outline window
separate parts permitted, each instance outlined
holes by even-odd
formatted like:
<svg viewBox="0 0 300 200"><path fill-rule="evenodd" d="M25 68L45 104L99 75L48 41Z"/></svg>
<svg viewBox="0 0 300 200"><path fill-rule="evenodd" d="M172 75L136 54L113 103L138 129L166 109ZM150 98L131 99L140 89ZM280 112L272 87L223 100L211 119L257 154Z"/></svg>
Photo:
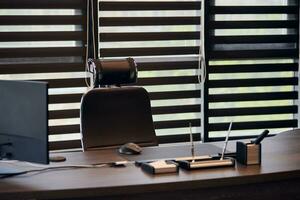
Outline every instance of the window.
<svg viewBox="0 0 300 200"><path fill-rule="evenodd" d="M50 149L72 148L81 147L80 138L79 111L81 96L87 89L85 82L85 66L87 35L87 2L93 3L93 10L96 17L92 28L96 36L96 55L100 58L114 58L133 57L138 63L138 85L145 87L150 94L152 109L156 132L161 143L183 141L189 141L189 124L191 123L195 139L200 140L200 132L204 141L222 140L229 123L233 119L232 137L249 137L260 133L261 129L270 129L272 133L297 127L298 101L299 24L299 2L291 0L253 0L249 1L237 0L226 1L222 0L211 1L207 0L165 0L161 1L149 0L140 1L110 0L43 0L39 1L29 0L0 0L0 79L40 80L50 82L49 101ZM204 84L199 84L200 70L204 70L199 64L199 56L205 56L206 71ZM204 53L200 50L204 45Z"/></svg>
<svg viewBox="0 0 300 200"><path fill-rule="evenodd" d="M299 39L299 10L298 3L284 0L254 1L225 1L217 0L214 4L211 2L206 4L206 34L207 76L205 91L208 95L204 97L206 115L204 120L209 124L205 129L205 140L220 140L228 128L229 122L233 119L232 136L252 136L260 133L259 129L269 129L272 134L298 126L297 118L298 108L297 104L298 94L298 61L299 51L298 47Z"/></svg>
<svg viewBox="0 0 300 200"><path fill-rule="evenodd" d="M17 0L1 0L0 5L0 79L40 80L49 82L49 103L49 113L50 149L57 148L79 147L80 143L71 141L74 139L79 139L79 105L82 93L86 91L84 78L85 74L84 72L85 68L84 63L85 51L84 46L86 38L86 16L85 18L86 8L85 1L81 0L53 0L49 1Z"/></svg>
<svg viewBox="0 0 300 200"><path fill-rule="evenodd" d="M198 61L200 45L200 24L201 18L200 14L201 6L201 1L147 1L140 2L114 1L105 1L99 0L99 16L100 50L99 54L100 58L109 58L132 57L137 61L138 69L138 85L145 87L150 94L153 115L156 132L161 142L188 141L189 135L189 123L191 123L196 137L200 139L200 87L198 81Z"/></svg>

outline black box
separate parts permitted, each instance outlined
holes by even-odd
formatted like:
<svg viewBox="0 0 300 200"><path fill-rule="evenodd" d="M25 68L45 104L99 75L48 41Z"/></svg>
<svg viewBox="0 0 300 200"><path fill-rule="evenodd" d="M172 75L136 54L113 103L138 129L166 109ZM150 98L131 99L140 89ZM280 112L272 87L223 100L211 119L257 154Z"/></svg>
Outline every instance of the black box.
<svg viewBox="0 0 300 200"><path fill-rule="evenodd" d="M246 165L261 164L261 144L247 143L237 141L236 146L236 158L239 163Z"/></svg>

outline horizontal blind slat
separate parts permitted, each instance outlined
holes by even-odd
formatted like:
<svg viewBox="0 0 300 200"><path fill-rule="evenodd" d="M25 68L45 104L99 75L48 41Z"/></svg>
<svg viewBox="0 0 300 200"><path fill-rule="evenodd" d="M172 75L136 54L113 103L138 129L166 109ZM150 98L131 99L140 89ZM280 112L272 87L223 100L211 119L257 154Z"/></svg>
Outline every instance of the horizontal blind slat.
<svg viewBox="0 0 300 200"><path fill-rule="evenodd" d="M242 108L238 108L218 109L210 109L209 112L209 116L213 117L224 116L233 116L252 115L257 115L276 114L286 114L291 113L293 114L297 113L298 107L296 106L272 106L268 107L260 107Z"/></svg>
<svg viewBox="0 0 300 200"><path fill-rule="evenodd" d="M74 124L76 125L69 125L53 126L49 126L49 134L52 135L66 134L71 133L80 133L80 125L78 124Z"/></svg>
<svg viewBox="0 0 300 200"><path fill-rule="evenodd" d="M45 79L33 80L36 81L48 82L49 86L49 88L59 88L76 87L86 87L86 85L85 78L71 78L67 79Z"/></svg>
<svg viewBox="0 0 300 200"><path fill-rule="evenodd" d="M200 106L199 104L197 105L192 105L174 106L168 106L152 107L152 114L168 114L185 113L196 112L200 112Z"/></svg>
<svg viewBox="0 0 300 200"><path fill-rule="evenodd" d="M157 2L151 1L153 2L99 2L99 10L102 11L124 11L145 10L159 10L157 11L166 10L200 10L201 8L201 2L187 2L183 1L175 2Z"/></svg>
<svg viewBox="0 0 300 200"><path fill-rule="evenodd" d="M0 48L0 58L9 58L28 57L53 57L72 56L83 56L84 51L84 47L50 47L48 48L45 47L41 48Z"/></svg>
<svg viewBox="0 0 300 200"><path fill-rule="evenodd" d="M99 24L101 27L108 26L140 26L161 25L195 25L200 24L200 17L103 17L99 18Z"/></svg>
<svg viewBox="0 0 300 200"><path fill-rule="evenodd" d="M242 58L240 59L247 58L247 59L254 58L292 58L296 59L298 56L298 50L296 49L283 49L269 50L265 50L257 49L255 50L238 50L218 51L211 51L210 55L209 56L210 59L231 59L236 58L234 59Z"/></svg>
<svg viewBox="0 0 300 200"><path fill-rule="evenodd" d="M79 15L69 16L28 16L6 16L2 15L1 17L0 15L0 25L80 25L84 23L84 21L83 17Z"/></svg>
<svg viewBox="0 0 300 200"><path fill-rule="evenodd" d="M85 5L85 1L81 0L57 0L45 1L27 0L1 0L0 3L0 7L3 9L82 9Z"/></svg>
<svg viewBox="0 0 300 200"><path fill-rule="evenodd" d="M83 94L61 94L57 95L50 95L49 98L49 102L50 104L67 103L75 103L80 102L81 99Z"/></svg>
<svg viewBox="0 0 300 200"><path fill-rule="evenodd" d="M40 73L59 72L73 72L84 71L85 68L84 63L40 63L38 64L0 64L0 74L13 74L32 73Z"/></svg>
<svg viewBox="0 0 300 200"><path fill-rule="evenodd" d="M61 110L49 111L49 119L56 119L73 118L79 118L80 116L80 110L78 109L72 109L68 110Z"/></svg>
<svg viewBox="0 0 300 200"><path fill-rule="evenodd" d="M69 149L82 148L81 144L81 140L69 140L67 141L53 141L49 142L49 150L54 150Z"/></svg>
<svg viewBox="0 0 300 200"><path fill-rule="evenodd" d="M267 6L211 6L210 8L210 12L213 14L229 14L227 13L234 14L296 14L300 11L299 10L297 6L273 6L269 5Z"/></svg>
<svg viewBox="0 0 300 200"><path fill-rule="evenodd" d="M298 21L296 20L269 20L267 21L212 21L210 24L211 28L218 29L240 29L259 28L298 28L299 26Z"/></svg>
<svg viewBox="0 0 300 200"><path fill-rule="evenodd" d="M294 120L282 120L266 121L246 122L235 122L233 127L232 125L232 130L238 130L255 129L274 128L284 128L297 127L297 121L296 119ZM216 123L214 124L209 124L209 130L212 131L223 131L228 129L228 123Z"/></svg>
<svg viewBox="0 0 300 200"><path fill-rule="evenodd" d="M115 33L110 32L106 33L100 33L100 42L107 42L128 41L144 41L165 40L187 40L200 39L200 32L155 32L151 33L147 32L142 32L136 33L132 32L120 33Z"/></svg>
<svg viewBox="0 0 300 200"><path fill-rule="evenodd" d="M273 86L292 85L297 85L298 83L298 79L297 77L294 77L290 78L268 78L248 79L242 79L222 80L211 80L208 84L210 88L214 88L233 87L237 87L264 86Z"/></svg>
<svg viewBox="0 0 300 200"><path fill-rule="evenodd" d="M185 91L173 91L155 92L150 92L149 95L151 100L156 100L173 99L177 99L194 98L200 98L200 90L189 90Z"/></svg>
<svg viewBox="0 0 300 200"><path fill-rule="evenodd" d="M289 34L291 35L257 35L237 36L213 36L211 37L211 41L217 44L237 44L242 43L240 44L257 43L293 43L298 41L298 35L294 34Z"/></svg>
<svg viewBox="0 0 300 200"><path fill-rule="evenodd" d="M188 69L198 69L198 62L196 61L180 61L174 62L171 61L167 62L145 62L143 63L137 62L138 71L144 71L161 70L169 70Z"/></svg>
<svg viewBox="0 0 300 200"><path fill-rule="evenodd" d="M57 41L82 40L84 37L84 32L80 31L61 31L59 32L53 31L49 32L0 32L0 41L3 42L23 41Z"/></svg>
<svg viewBox="0 0 300 200"><path fill-rule="evenodd" d="M293 92L272 92L256 93L228 94L219 94L209 95L209 102L215 103L216 102L227 102L246 101L253 101L272 100L287 100L298 99L298 93L295 91L291 91Z"/></svg>
<svg viewBox="0 0 300 200"><path fill-rule="evenodd" d="M153 85L159 85L176 84L187 84L198 83L198 77L196 76L176 76L174 77L166 77L148 78L139 78L137 82L138 85L144 85L142 86Z"/></svg>
<svg viewBox="0 0 300 200"><path fill-rule="evenodd" d="M103 57L119 57L138 56L145 56L166 55L178 55L195 54L199 54L199 47L150 47L148 48L101 48L100 51L100 56Z"/></svg>
<svg viewBox="0 0 300 200"><path fill-rule="evenodd" d="M284 63L280 64L247 64L231 65L227 65L211 66L208 68L208 72L213 74L214 73L234 73L253 72L269 72L294 71L298 71L298 64L296 63Z"/></svg>

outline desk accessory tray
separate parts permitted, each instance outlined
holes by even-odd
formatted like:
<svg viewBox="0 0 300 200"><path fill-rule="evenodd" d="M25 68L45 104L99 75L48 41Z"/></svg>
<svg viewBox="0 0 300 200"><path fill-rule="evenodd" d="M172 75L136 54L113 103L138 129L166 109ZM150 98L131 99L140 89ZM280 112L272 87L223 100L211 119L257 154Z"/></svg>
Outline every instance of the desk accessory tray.
<svg viewBox="0 0 300 200"><path fill-rule="evenodd" d="M231 158L225 158L222 160L218 158L217 159L212 157L213 158L205 159L186 160L175 161L179 164L179 168L180 167L187 170L198 169L206 168L225 167L230 167L235 165L235 160Z"/></svg>
<svg viewBox="0 0 300 200"><path fill-rule="evenodd" d="M178 164L174 162L170 161L160 160L156 161L150 162L145 162L141 163L141 169L151 174L155 174L172 173L178 173L179 169Z"/></svg>
<svg viewBox="0 0 300 200"><path fill-rule="evenodd" d="M165 159L167 163L168 162L171 162L176 163L178 161L185 160L202 159L210 159L211 157L212 156L205 155L203 156L193 156L195 157L190 156L180 157ZM144 163L150 163L152 162L162 160L160 159L153 159L149 160L137 160L135 161L135 165L139 167Z"/></svg>

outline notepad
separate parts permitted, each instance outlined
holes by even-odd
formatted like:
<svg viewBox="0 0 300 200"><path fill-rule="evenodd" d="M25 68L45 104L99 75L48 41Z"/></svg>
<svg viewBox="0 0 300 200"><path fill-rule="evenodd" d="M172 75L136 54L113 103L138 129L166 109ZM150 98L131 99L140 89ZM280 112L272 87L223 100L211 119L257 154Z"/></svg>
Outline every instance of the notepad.
<svg viewBox="0 0 300 200"><path fill-rule="evenodd" d="M145 171L152 174L157 174L170 173L174 173L178 172L178 167L176 163L171 162L167 162L164 160L159 160L157 161L156 161L148 163L143 163L141 164L141 168Z"/></svg>

